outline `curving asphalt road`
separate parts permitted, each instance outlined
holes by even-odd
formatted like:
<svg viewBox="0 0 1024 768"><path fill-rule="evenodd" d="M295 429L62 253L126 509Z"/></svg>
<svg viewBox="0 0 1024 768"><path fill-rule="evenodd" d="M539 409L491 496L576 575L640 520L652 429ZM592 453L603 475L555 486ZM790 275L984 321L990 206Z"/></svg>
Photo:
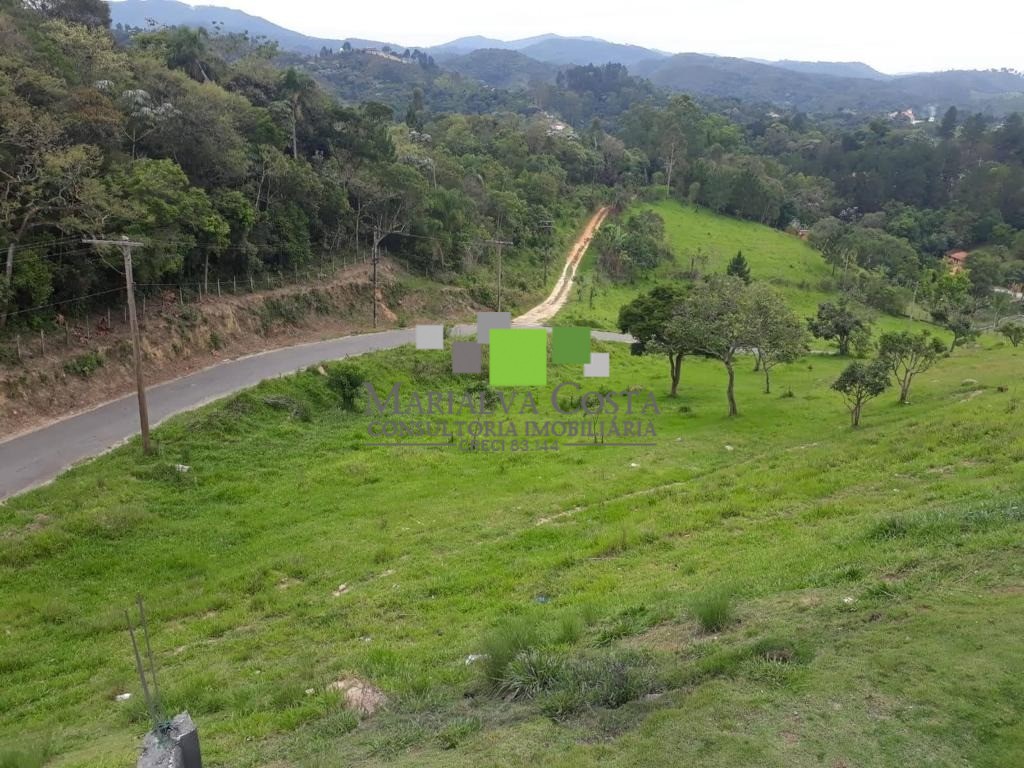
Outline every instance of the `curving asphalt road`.
<svg viewBox="0 0 1024 768"><path fill-rule="evenodd" d="M147 395L151 424L155 425L167 418L255 385L264 380L290 374L318 363L414 343L414 329L403 329L355 335L283 348L224 362L186 376L147 388ZM139 427L136 397L134 393L41 428L0 442L0 500L49 482L75 463L102 454L138 433ZM625 342L632 341L629 336L595 331L593 336L599 340ZM457 326L454 331L458 336L475 333L475 326ZM543 322L555 313L543 317L532 310L528 320ZM575 247L568 257L578 259L582 256ZM559 280L563 294L568 288Z"/></svg>

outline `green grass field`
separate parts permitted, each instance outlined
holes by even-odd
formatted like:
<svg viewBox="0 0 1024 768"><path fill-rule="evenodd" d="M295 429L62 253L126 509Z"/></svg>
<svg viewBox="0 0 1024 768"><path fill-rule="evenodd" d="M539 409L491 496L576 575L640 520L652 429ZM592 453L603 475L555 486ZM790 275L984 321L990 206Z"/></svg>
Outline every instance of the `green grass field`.
<svg viewBox="0 0 1024 768"><path fill-rule="evenodd" d="M717 215L705 209L664 199L655 203L638 204L630 211L653 210L665 221L666 240L675 258L673 262L661 265L654 274L633 284L613 284L603 280L591 306L588 281L593 280L596 269L596 255L589 251L580 267L584 289L574 291L559 317L559 322L616 330L619 307L658 282L676 279L681 270L691 269L691 258L698 252L707 258L703 266L695 264L704 273L724 273L729 260L740 250L752 266L752 279L767 281L779 291L799 316L808 317L815 314L818 304L835 297L822 290L822 283L832 278L831 269L817 251L795 236L750 222ZM892 317L865 307L864 311L873 318L878 332L908 327L929 328L945 338L945 332L923 323Z"/></svg>
<svg viewBox="0 0 1024 768"><path fill-rule="evenodd" d="M1024 678L1020 652L1024 626L1024 353L987 336L917 378L910 406L899 406L892 389L866 407L862 429L851 430L841 400L828 388L847 361L821 354L775 370L771 396L749 360L738 366L739 419L726 419L725 372L712 361L686 360L678 399L668 398L666 364L610 344L612 380L597 382L615 391L641 387L657 394L653 447L563 446L557 451L505 452L367 447L367 416L345 412L317 370L266 382L253 390L171 420L155 431L159 453L142 459L136 441L69 472L50 485L0 504L0 766L130 766L148 724L121 611L144 594L166 709L190 711L200 728L205 766L536 766L1010 766L1024 754ZM396 379L426 390L473 387L473 377L451 377L447 353L400 350L360 357L355 363L379 387ZM351 676L370 682L389 698L385 709L361 721L328 685ZM549 387L559 381L580 381L574 367L550 367ZM768 272L751 249L753 273Z"/></svg>

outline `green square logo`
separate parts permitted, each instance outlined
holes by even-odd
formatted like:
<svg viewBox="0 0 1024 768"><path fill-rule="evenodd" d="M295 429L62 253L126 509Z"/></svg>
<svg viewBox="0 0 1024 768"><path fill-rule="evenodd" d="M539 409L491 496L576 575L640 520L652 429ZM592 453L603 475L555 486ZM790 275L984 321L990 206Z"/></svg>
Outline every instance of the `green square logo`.
<svg viewBox="0 0 1024 768"><path fill-rule="evenodd" d="M581 327L563 327L555 326L552 330L552 364L587 364L591 361L590 338L590 329Z"/></svg>
<svg viewBox="0 0 1024 768"><path fill-rule="evenodd" d="M489 384L496 387L519 386L538 386L546 384L547 361L547 332L541 328L536 329L494 329L490 331Z"/></svg>

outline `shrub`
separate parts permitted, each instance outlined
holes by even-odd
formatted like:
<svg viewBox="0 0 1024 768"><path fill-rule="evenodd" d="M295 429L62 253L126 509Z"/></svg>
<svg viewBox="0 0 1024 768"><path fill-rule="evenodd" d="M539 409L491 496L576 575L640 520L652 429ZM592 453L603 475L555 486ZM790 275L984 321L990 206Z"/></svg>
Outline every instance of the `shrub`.
<svg viewBox="0 0 1024 768"><path fill-rule="evenodd" d="M66 374L78 376L82 378L87 378L97 371L104 363L103 357L97 352L90 351L86 353L79 355L65 362L62 366Z"/></svg>
<svg viewBox="0 0 1024 768"><path fill-rule="evenodd" d="M365 377L361 371L353 365L344 363L328 369L327 382L328 388L337 395L344 410L349 411L355 411L358 397L361 392Z"/></svg>

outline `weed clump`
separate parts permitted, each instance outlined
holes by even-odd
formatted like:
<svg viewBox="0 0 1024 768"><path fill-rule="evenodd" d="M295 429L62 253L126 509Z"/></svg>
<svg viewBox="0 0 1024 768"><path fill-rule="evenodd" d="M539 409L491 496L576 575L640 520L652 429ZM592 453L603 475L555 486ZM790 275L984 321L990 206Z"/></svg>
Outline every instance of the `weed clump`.
<svg viewBox="0 0 1024 768"><path fill-rule="evenodd" d="M723 588L717 588L693 597L690 602L689 609L703 631L709 633L719 632L731 623L734 617L733 599L730 591Z"/></svg>
<svg viewBox="0 0 1024 768"><path fill-rule="evenodd" d="M66 361L63 365L63 369L65 373L83 378L88 378L104 365L104 357L98 352L91 351L74 357Z"/></svg>

